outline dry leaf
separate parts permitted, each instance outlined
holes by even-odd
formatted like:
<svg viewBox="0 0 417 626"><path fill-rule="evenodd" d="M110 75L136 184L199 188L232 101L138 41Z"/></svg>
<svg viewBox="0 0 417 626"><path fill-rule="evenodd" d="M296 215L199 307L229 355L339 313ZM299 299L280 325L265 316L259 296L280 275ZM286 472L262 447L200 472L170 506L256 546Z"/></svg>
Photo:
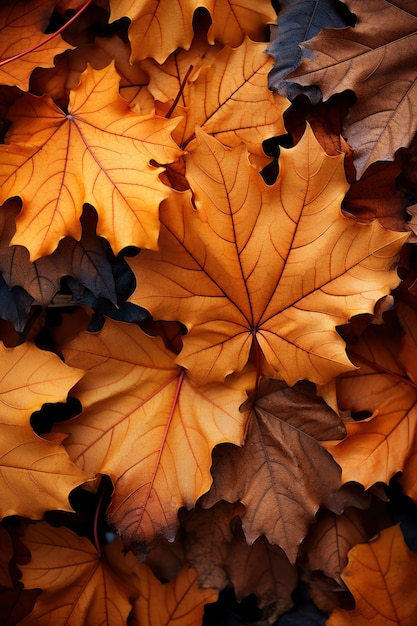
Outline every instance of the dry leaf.
<svg viewBox="0 0 417 626"><path fill-rule="evenodd" d="M376 223L364 226L341 215L340 203L347 189L341 157L327 157L308 128L301 141L292 149L282 150L279 179L274 186L267 186L249 163L245 146L229 151L215 139L198 130L196 143L187 157L187 175L197 210L193 209L188 194L178 194L161 209L160 253L144 252L129 262L137 277L137 288L130 300L150 311L155 319L180 320L189 330L177 362L188 369L200 384L214 380L222 380L232 372L241 371L247 363L251 349L255 351L259 372L285 381L290 385L303 378L322 384L352 367L346 355L343 341L334 328L358 313L372 313L375 302L400 282L392 263L408 235L386 231Z"/></svg>
<svg viewBox="0 0 417 626"><path fill-rule="evenodd" d="M99 216L97 233L108 240L116 253L125 246L156 247L159 229L158 214L159 203L169 195L169 190L158 178L163 169L148 165L152 158L161 163L173 161L181 153L169 135L178 122L163 119L153 115L141 116L131 111L127 103L118 93L119 77L112 65L98 71L89 67L82 75L81 83L71 93L68 114L58 108L48 97L22 96L11 111L13 125L5 146L1 146L0 160L2 170L0 178L2 202L16 193L17 188L24 204L17 221L13 244L23 245L29 249L33 261L52 252L65 235L78 239L81 235L80 219L83 203L88 202L94 206Z"/></svg>

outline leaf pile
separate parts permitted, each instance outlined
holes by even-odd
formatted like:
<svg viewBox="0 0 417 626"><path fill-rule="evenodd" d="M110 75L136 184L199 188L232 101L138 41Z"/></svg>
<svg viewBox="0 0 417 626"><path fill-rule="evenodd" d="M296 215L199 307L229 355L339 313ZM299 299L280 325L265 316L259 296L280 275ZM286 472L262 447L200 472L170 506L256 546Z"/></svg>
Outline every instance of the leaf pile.
<svg viewBox="0 0 417 626"><path fill-rule="evenodd" d="M1 6L0 112L3 142L0 146L0 331L1 511L0 606L5 625L23 624L164 626L208 624L211 606L232 587L238 603L255 595L254 617L238 617L238 604L227 610L246 623L271 624L292 608L295 588L303 581L330 626L412 622L416 607L409 587L416 574L416 557L406 545L383 487L397 478L405 495L416 502L417 262L413 238L416 195L413 93L416 75L412 46L417 16L413 3L312 1L284 2L277 16L270 0L197 0L134 2L123 0L25 0Z"/></svg>

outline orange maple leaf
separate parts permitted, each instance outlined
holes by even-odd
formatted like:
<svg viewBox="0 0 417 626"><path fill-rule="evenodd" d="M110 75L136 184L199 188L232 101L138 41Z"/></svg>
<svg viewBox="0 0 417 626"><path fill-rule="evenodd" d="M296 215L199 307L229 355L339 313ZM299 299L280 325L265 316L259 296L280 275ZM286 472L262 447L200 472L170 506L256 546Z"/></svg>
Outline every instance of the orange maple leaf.
<svg viewBox="0 0 417 626"><path fill-rule="evenodd" d="M151 0L145 4L138 3L133 0L111 0L111 22L127 16L131 19L129 37L132 48L131 62L149 57L153 58L160 64L164 62L168 56L178 48L189 49L193 36L193 16L197 8L204 7L210 12L213 21L208 33L209 43L214 44L215 39L235 47L241 44L245 33L256 40L266 37L267 25L275 22L276 14L269 0L180 0L174 3L169 0Z"/></svg>
<svg viewBox="0 0 417 626"><path fill-rule="evenodd" d="M106 548L100 556L93 544L86 538L78 536L66 527L54 528L43 522L28 528L24 541L31 553L31 561L22 567L23 579L26 588L40 588L44 590L37 600L33 612L20 623L26 626L39 626L49 623L58 626L79 626L83 624L110 624L114 626L124 626L132 606L129 600L134 588L115 574L112 565L106 557ZM132 554L123 555L123 545L119 539L116 550L112 549L112 560L127 561L132 571L139 566Z"/></svg>
<svg viewBox="0 0 417 626"><path fill-rule="evenodd" d="M417 555L406 546L399 524L381 532L379 536L369 543L356 545L348 554L348 564L342 575L343 580L355 598L356 608L352 611L336 609L327 621L327 626L391 626L414 626L417 612L417 597L415 593L415 582L417 571Z"/></svg>
<svg viewBox="0 0 417 626"><path fill-rule="evenodd" d="M30 343L13 348L6 348L0 344L0 511L0 516L20 515L36 519L42 518L45 511L53 509L72 510L68 502L68 494L73 489L90 478L72 463L63 447L59 443L59 437L49 441L36 435L30 425L30 417L33 411L39 410L45 402L56 402L65 400L69 389L73 385L82 377L82 371L67 366L54 354L40 350Z"/></svg>
<svg viewBox="0 0 417 626"><path fill-rule="evenodd" d="M177 511L181 506L192 507L197 499L209 489L212 480L210 473L212 447L224 440L242 445L247 414L239 412L239 406L246 398L246 389L253 384L253 372L227 384L212 384L199 389L174 362L175 355L164 347L160 338L149 337L136 327L108 320L99 334L83 333L62 349L68 364L81 366L88 371L73 392L83 405L83 414L58 428L70 434L64 445L74 462L88 474L102 473L110 476L114 484L114 495L107 514L127 541L144 541L150 543L161 534L172 540L177 529Z"/></svg>
<svg viewBox="0 0 417 626"><path fill-rule="evenodd" d="M83 204L88 202L94 206L99 216L97 232L108 240L116 253L128 245L156 248L159 229L158 212L160 202L169 195L170 190L158 179L162 169L149 164L152 159L160 163L171 162L182 153L169 135L178 122L153 115L141 116L131 111L127 103L118 93L119 77L112 64L98 72L90 67L82 74L80 85L71 91L68 113L59 109L49 97L38 97L26 94L11 109L13 125L5 146L0 149L1 183L0 202L17 194L23 199L23 209L17 220L16 233L11 243L27 246L32 260L51 253L65 235L79 239L81 235L80 217Z"/></svg>
<svg viewBox="0 0 417 626"><path fill-rule="evenodd" d="M177 362L188 369L199 383L224 379L226 375L243 369L253 348L260 373L284 380L290 385L304 378L320 384L353 367L346 356L344 343L336 331L336 326L345 323L354 315L373 311L375 302L400 282L392 265L407 235L384 230L378 223L361 225L341 214L340 205L347 188L343 167L343 157L326 156L309 128L295 148L281 151L279 179L274 186L267 186L251 165L244 145L230 151L213 138L198 130L196 143L186 157L186 173L197 210L192 207L189 193L177 194L161 208L160 253L145 251L129 262L137 277L137 287L131 300L149 310L155 318L182 321L189 330Z"/></svg>
<svg viewBox="0 0 417 626"><path fill-rule="evenodd" d="M55 0L22 0L17 3L10 3L4 2L0 8L0 84L15 85L23 90L27 90L30 75L37 66L46 67L52 66L55 56L72 47L58 35L34 50L30 50L45 41L47 37L44 32L49 23L55 4ZM11 60L16 56L28 50L30 52L15 60Z"/></svg>

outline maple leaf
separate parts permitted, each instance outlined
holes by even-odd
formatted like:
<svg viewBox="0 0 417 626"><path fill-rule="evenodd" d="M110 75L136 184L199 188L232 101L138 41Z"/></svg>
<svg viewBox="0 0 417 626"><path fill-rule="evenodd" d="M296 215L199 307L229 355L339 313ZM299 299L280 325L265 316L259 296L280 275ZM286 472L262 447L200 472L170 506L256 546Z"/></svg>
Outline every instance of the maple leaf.
<svg viewBox="0 0 417 626"><path fill-rule="evenodd" d="M392 160L397 149L409 144L417 129L415 110L416 90L414 49L417 27L417 15L414 3L409 0L401 0L395 4L386 0L372 0L365 4L358 0L344 0L347 6L357 19L356 26L344 29L326 29L311 40L302 45L303 49L311 52L313 59L304 58L300 67L286 77L304 85L319 85L325 100L337 91L352 89L359 100L352 109L346 124L346 138L355 151L355 161L359 177L372 162L379 160Z"/></svg>
<svg viewBox="0 0 417 626"><path fill-rule="evenodd" d="M339 417L321 400L315 397L310 387L299 383L297 388L293 390L284 386L256 401L249 418L245 443L242 448L229 445L218 446L213 453L213 485L209 493L204 496L202 504L207 507L222 499L232 502L239 500L247 507L242 522L247 541L252 544L258 536L264 534L270 543L279 545L293 564L300 543L306 534L308 524L313 522L319 506L323 505L340 514L343 509L343 494L339 494L340 484L340 469L321 445L322 441L338 436L343 436L344 428ZM321 478L317 481L318 470Z"/></svg>
<svg viewBox="0 0 417 626"><path fill-rule="evenodd" d="M273 186L267 186L249 162L244 145L229 151L215 139L197 129L197 142L186 157L186 174L197 210L192 207L188 193L177 194L161 207L160 252L143 252L129 262L137 278L137 288L130 300L150 311L155 318L181 321L189 329L176 362L188 369L199 383L222 379L232 372L241 371L246 364L252 347L257 355L260 373L284 380L290 385L303 378L322 384L343 371L352 368L335 327L356 314L373 311L374 303L399 282L391 264L408 235L386 231L376 223L364 226L341 215L340 204L347 187L341 157L327 157L308 127L302 139L293 149L281 150L279 178Z"/></svg>
<svg viewBox="0 0 417 626"><path fill-rule="evenodd" d="M72 46L66 42L58 35L50 41L44 42L47 38L44 32L49 23L55 4L55 0L21 0L16 3L2 3L0 10L0 31L1 35L0 54L0 83L15 86L27 91L30 75L37 66L46 67L53 65L54 57ZM15 61L11 60L25 51L29 52ZM43 42L42 46L31 50Z"/></svg>
<svg viewBox="0 0 417 626"><path fill-rule="evenodd" d="M409 339L408 349L404 347L399 360L398 355L398 346L399 340L389 327L379 326L370 326L353 348L351 358L360 366L359 370L345 375L338 380L337 386L339 407L358 413L365 411L371 412L371 417L355 422L346 423L347 437L341 441L324 443L326 449L330 452L342 469L342 482L357 481L367 488L378 482L388 483L394 474L402 470L408 475L408 457L414 453L416 438L417 413L416 408L415 369L406 368L413 379L408 383L404 363L412 364L415 359L415 342L411 330L416 320L416 315L410 309L407 323ZM397 304L397 311L404 311L406 306ZM417 496L417 491L410 489L410 495ZM414 468L410 467L410 478ZM404 314L403 325L407 319ZM411 485L415 481L411 477Z"/></svg>
<svg viewBox="0 0 417 626"><path fill-rule="evenodd" d="M158 179L162 168L149 166L151 158L161 163L172 161L181 153L169 135L178 122L151 115L143 116L133 113L118 92L119 77L111 64L99 72L89 67L82 75L80 84L71 92L68 114L58 108L48 96L36 97L29 94L23 95L11 109L13 126L0 152L1 174L1 202L14 195L18 189L23 202L23 209L17 219L16 233L11 243L27 247L31 254L31 261L51 253L65 234L79 240L81 233L80 217L83 203L92 203L99 215L97 233L109 240L116 254L125 246L156 247L159 229L158 214L159 203L169 195L169 189Z"/></svg>
<svg viewBox="0 0 417 626"><path fill-rule="evenodd" d="M212 384L199 389L174 362L175 355L165 348L160 338L149 337L137 328L107 320L103 330L96 334L84 333L62 349L66 360L71 366L81 366L88 371L73 392L83 405L83 414L61 427L70 435L64 444L74 462L89 474L101 473L110 475L114 485L114 495L107 515L128 542L144 542L151 544L156 536L162 535L173 541L177 525L177 511L180 506L192 507L197 499L210 487L211 450L218 442L231 441L239 445L243 442L246 416L239 412L239 406L246 398L246 389L253 385L253 372L227 384Z"/></svg>
<svg viewBox="0 0 417 626"><path fill-rule="evenodd" d="M106 557L106 550L101 556L88 538L80 537L65 527L54 528L44 522L29 526L24 540L31 553L31 561L26 565L21 566L25 588L40 588L44 590L37 600L33 612L20 623L25 626L34 625L41 626L47 622L62 626L77 626L85 624L124 626L128 615L132 607L129 598L134 590L115 574ZM123 559L123 546L121 540L118 545L119 551L119 559ZM131 570L137 563L131 553L124 558L133 562Z"/></svg>
<svg viewBox="0 0 417 626"><path fill-rule="evenodd" d="M347 563L347 557L349 550L357 544L368 541L368 535L364 527L361 511L350 506L340 516L328 511L324 511L318 522L313 526L305 542L304 547L307 556L309 567L312 571L319 571L343 585L341 575ZM364 513L369 515L369 510Z"/></svg>
<svg viewBox="0 0 417 626"><path fill-rule="evenodd" d="M219 593L215 590L207 588L203 589L199 588L196 571L188 566L184 566L177 577L164 585L154 576L150 568L143 564L138 572L139 576L137 587L139 592L134 604L134 617L133 626L201 626L204 612L204 605L216 601Z"/></svg>
<svg viewBox="0 0 417 626"><path fill-rule="evenodd" d="M116 303L116 296L114 280L111 270L107 246L104 241L96 236L92 224L91 215L84 215L82 221L84 228L84 233L79 242L66 238L60 241L57 249L50 255L39 259L31 264L27 249L22 246L8 246L15 233L15 222L16 216L21 207L17 198L13 198L3 205L0 215L0 269L7 284L11 287L19 285L32 297L32 303L38 304L45 307L50 304L54 296L60 289L60 281L64 275L76 278L96 296L106 298L112 302Z"/></svg>
<svg viewBox="0 0 417 626"><path fill-rule="evenodd" d="M347 25L341 13L339 3L335 3L331 0L300 0L296 2L289 0L282 0L280 4L279 18L277 25L272 27L271 41L267 49L268 54L275 58L275 64L269 75L269 85L271 90L276 90L283 95L292 99L302 91L298 84L281 80L299 65L302 57L302 49L299 44L314 37L324 28L342 28ZM308 87L307 92L313 102L318 102L321 96L320 91L313 85Z"/></svg>
<svg viewBox="0 0 417 626"><path fill-rule="evenodd" d="M208 42L213 45L216 39L233 47L241 45L245 33L254 39L264 38L267 24L275 22L276 15L269 0L183 0L173 3L168 0L151 0L143 4L139 4L131 0L110 0L111 13L110 18L111 22L126 16L130 17L129 38L132 48L131 62L152 57L161 65L170 54L178 48L189 49L193 38L193 27L192 23L195 10L200 7L206 8L211 13L212 23L208 33Z"/></svg>
<svg viewBox="0 0 417 626"><path fill-rule="evenodd" d="M39 350L33 344L24 344L13 348L6 348L0 344L0 370L1 374L0 397L0 476L1 484L0 513L2 517L9 515L20 515L36 519L42 518L45 511L52 509L72 510L67 499L68 493L77 486L90 478L72 463L64 449L56 440L48 441L37 436L32 430L29 420L33 411L41 408L42 403L64 401L70 388L82 377L82 371L66 366L55 354Z"/></svg>
<svg viewBox="0 0 417 626"><path fill-rule="evenodd" d="M342 575L344 581L355 598L356 608L352 611L336 609L327 621L327 626L378 626L382 624L389 625L414 626L417 609L417 602L414 583L417 569L417 555L407 548L399 524L381 532L379 537L366 544L359 544L350 551L348 556L349 562Z"/></svg>
<svg viewBox="0 0 417 626"><path fill-rule="evenodd" d="M282 114L289 104L286 99L271 93L265 87L267 75L273 65L272 59L264 54L264 44L254 42L246 38L238 48L226 47L215 53L210 51L210 63L207 59L202 67L197 67L196 75L191 74L188 79L187 90L183 92L180 104L185 107L186 116L185 123L180 125L175 135L179 144L184 148L194 139L196 125L200 126L207 134L214 136L226 146L235 147L243 141L251 153L262 157L261 163L265 164L265 155L262 149L262 142L267 138L286 133ZM156 98L160 92L154 85L157 80L157 86L163 81L167 92L165 77L167 73L173 75L176 67L179 82L170 94L173 101L179 91L197 51L192 47L189 52L180 53L173 58L169 58L159 71L154 71L148 88ZM174 108L172 115L181 113Z"/></svg>

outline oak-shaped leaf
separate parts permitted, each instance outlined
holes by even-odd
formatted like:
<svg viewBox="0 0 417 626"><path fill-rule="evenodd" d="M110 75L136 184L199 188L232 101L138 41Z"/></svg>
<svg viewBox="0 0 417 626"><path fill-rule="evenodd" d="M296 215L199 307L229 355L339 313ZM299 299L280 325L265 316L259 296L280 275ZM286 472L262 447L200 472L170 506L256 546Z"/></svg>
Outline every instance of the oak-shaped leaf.
<svg viewBox="0 0 417 626"><path fill-rule="evenodd" d="M29 249L32 261L53 252L62 238L67 235L79 240L81 235L80 219L84 202L93 205L98 214L97 233L107 239L116 253L126 246L156 247L159 230L158 211L160 202L169 195L170 190L158 179L163 168L150 166L151 159L161 164L173 161L181 152L172 139L170 134L177 124L176 120L167 120L151 114L142 116L130 110L128 103L118 94L119 77L112 64L101 70L94 70L89 66L82 75L79 85L71 91L68 113L58 108L49 97L24 94L11 109L12 127L0 152L1 173L0 177L2 202L17 194L22 198L23 208L17 219L13 244L23 245Z"/></svg>
<svg viewBox="0 0 417 626"><path fill-rule="evenodd" d="M168 0L151 0L145 4L135 2L131 0L110 0L111 22L126 16L132 20L129 29L129 38L132 48L131 61L153 58L161 64L178 48L189 49L193 38L193 16L197 8L204 7L210 12L212 23L208 33L208 42L213 45L216 40L237 48L242 42L245 34L256 40L264 40L267 33L267 25L275 21L276 14L269 0L183 0L173 3Z"/></svg>
<svg viewBox="0 0 417 626"><path fill-rule="evenodd" d="M272 27L271 41L267 49L268 54L274 57L275 61L274 67L269 74L269 88L277 91L291 100L302 91L298 84L282 80L285 76L298 67L301 62L303 51L299 44L317 35L323 28L341 28L348 26L340 8L341 4L328 0L285 0L280 3L279 19L276 26ZM319 89L313 85L306 89L312 101L319 102L321 95Z"/></svg>
<svg viewBox="0 0 417 626"><path fill-rule="evenodd" d="M399 524L382 531L378 537L367 543L357 545L348 553L348 564L342 575L343 580L355 598L356 607L352 611L336 609L327 621L327 626L372 626L389 625L414 626L417 612L417 599L414 586L417 569L417 555L406 546Z"/></svg>
<svg viewBox="0 0 417 626"><path fill-rule="evenodd" d="M395 4L387 0L374 0L364 3L359 0L344 0L347 6L357 19L356 26L343 29L326 29L302 46L313 58L304 58L300 67L287 77L303 85L319 85L325 100L335 93L350 89L354 91L358 101L352 109L346 124L346 136L356 155L355 161L359 177L371 163L381 160L393 160L396 149L408 146L417 129L415 104L416 100L416 65L414 51L417 35L417 11L413 0L401 0Z"/></svg>
<svg viewBox="0 0 417 626"><path fill-rule="evenodd" d="M33 298L22 288L18 286L9 287L5 281L2 275L0 275L0 318L8 321L12 323L15 329L19 332L23 332L27 318L33 302Z"/></svg>
<svg viewBox="0 0 417 626"><path fill-rule="evenodd" d="M177 526L177 511L182 506L190 508L210 486L211 450L216 444L226 441L243 444L247 414L239 412L239 407L247 398L246 390L254 385L253 372L223 384L213 383L200 388L175 363L175 355L165 348L160 337L148 337L136 326L107 320L102 330L96 334L84 332L62 349L67 364L85 369L87 373L72 392L82 402L83 414L56 428L70 434L64 444L72 460L88 474L108 474L114 483L114 493L107 515L127 542L152 544L155 538L164 536L170 540L174 539Z"/></svg>
<svg viewBox="0 0 417 626"><path fill-rule="evenodd" d="M28 251L25 247L16 245L8 246L15 233L15 220L20 208L20 203L16 198L12 198L1 207L0 218L0 269L9 288L19 285L31 296L33 303L45 307L50 304L55 294L59 291L61 279L65 276L71 276L77 279L97 297L103 297L115 303L116 299L115 285L110 262L110 255L105 242L94 233L94 217L86 211L81 220L83 227L83 234L79 242L69 238L64 238L52 254L30 263Z"/></svg>
<svg viewBox="0 0 417 626"><path fill-rule="evenodd" d="M21 622L22 626L39 626L49 623L59 626L77 626L85 624L124 626L132 607L130 597L135 590L113 572L114 568L107 558L105 550L102 555L98 554L95 546L85 537L80 537L66 527L55 528L44 522L29 526L24 541L31 553L31 560L27 565L21 566L25 588L39 588L43 590L37 600L33 612ZM124 556L122 542L118 541L118 560L133 561L132 571L138 565L132 554Z"/></svg>
<svg viewBox="0 0 417 626"><path fill-rule="evenodd" d="M38 66L45 67L53 66L55 56L72 47L58 35L51 40L44 42L48 38L44 33L50 21L55 5L55 0L21 0L16 3L3 2L0 11L0 84L16 86L23 90L27 90L30 76L33 70ZM14 60L13 57L26 53Z"/></svg>
<svg viewBox="0 0 417 626"><path fill-rule="evenodd" d="M217 447L213 453L213 485L202 501L203 506L207 507L222 499L232 502L239 500L246 506L246 513L241 522L247 541L251 544L261 535L265 535L270 543L279 545L292 563L295 561L300 543L307 534L308 525L313 522L320 506L325 506L336 513L341 513L344 507L345 496L340 492L340 469L320 443L325 440L344 436L345 429L339 416L316 396L308 383L300 383L293 389L280 385L277 390L257 400L249 417L245 443L241 448L228 444Z"/></svg>
<svg viewBox="0 0 417 626"><path fill-rule="evenodd" d="M178 320L188 328L183 349L176 360L201 383L223 379L230 373L243 370L252 348L255 352L260 373L284 380L290 385L303 378L320 384L353 367L346 356L344 344L335 328L354 315L373 311L375 302L399 283L393 264L407 234L387 231L376 223L361 225L341 214L340 203L347 189L342 156L330 157L325 154L309 128L295 148L281 150L279 178L273 186L267 186L249 161L245 145L230 150L198 129L197 140L186 158L186 175L192 191L195 210L187 192L177 193L161 207L160 252L145 251L129 262L137 278L137 288L130 300L150 311L155 319Z"/></svg>
<svg viewBox="0 0 417 626"><path fill-rule="evenodd" d="M47 440L36 435L32 429L29 422L32 412L41 408L44 403L64 401L70 388L82 377L82 371L68 367L54 354L40 350L30 343L12 348L0 347L0 371L1 375L0 392L0 479L1 483L0 498L0 516L19 515L35 519L41 519L45 511L53 509L73 511L68 502L68 495L71 490L90 478L72 463L57 437Z"/></svg>

